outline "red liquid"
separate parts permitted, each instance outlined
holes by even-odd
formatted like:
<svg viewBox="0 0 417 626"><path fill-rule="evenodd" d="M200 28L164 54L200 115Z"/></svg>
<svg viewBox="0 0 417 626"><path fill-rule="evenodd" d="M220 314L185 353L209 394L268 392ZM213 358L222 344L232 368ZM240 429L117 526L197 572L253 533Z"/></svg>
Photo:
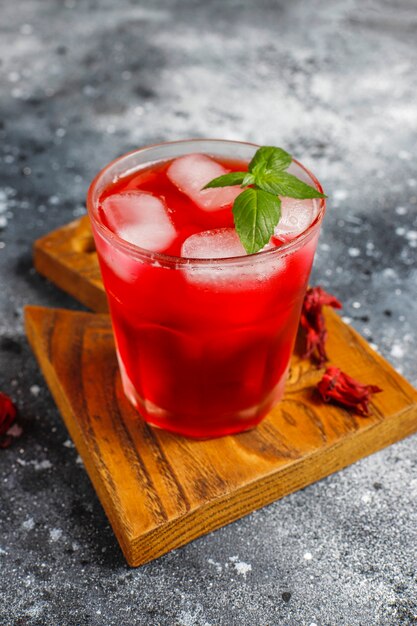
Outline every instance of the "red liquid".
<svg viewBox="0 0 417 626"><path fill-rule="evenodd" d="M219 273L219 280L205 277L198 268L194 272L185 266L174 269L135 258L116 246L109 244L95 227L95 236L103 278L109 302L124 387L127 396L149 423L177 433L200 438L224 435L253 428L281 397L298 325L300 311L314 255L318 234L317 229L304 244L284 257L274 254L257 256L254 264ZM179 257L183 241L192 234L215 228L234 227L231 206L219 211L207 212L200 209L171 183L165 174L170 162L164 162L127 176L107 187L100 198L100 204L108 196L128 190L139 189L164 197L178 235L169 248L160 251ZM246 163L217 160L230 170L247 170ZM100 208L99 217L103 224L107 225L105 212Z"/></svg>

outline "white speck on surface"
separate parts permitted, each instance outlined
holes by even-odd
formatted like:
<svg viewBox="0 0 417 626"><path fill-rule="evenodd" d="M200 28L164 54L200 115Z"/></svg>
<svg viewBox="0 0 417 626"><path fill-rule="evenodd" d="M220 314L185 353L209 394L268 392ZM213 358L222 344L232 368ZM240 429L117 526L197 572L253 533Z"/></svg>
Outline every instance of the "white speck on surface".
<svg viewBox="0 0 417 626"><path fill-rule="evenodd" d="M354 258L360 256L360 249L358 248L349 248L348 251L349 256L353 257Z"/></svg>
<svg viewBox="0 0 417 626"><path fill-rule="evenodd" d="M312 553L308 552L306 552L305 554L304 552L303 558L307 561L309 561L313 559L313 557Z"/></svg>
<svg viewBox="0 0 417 626"><path fill-rule="evenodd" d="M359 225L359 227L363 223L362 219L354 215L348 215L345 215L345 219L348 224Z"/></svg>
<svg viewBox="0 0 417 626"><path fill-rule="evenodd" d="M46 459L39 462L37 461L36 460L31 462L33 465L35 470L40 471L38 470L50 469L53 467L51 462L47 459Z"/></svg>
<svg viewBox="0 0 417 626"><path fill-rule="evenodd" d="M37 397L39 394L41 390L41 388L37 385L32 385L30 388L30 392L33 396Z"/></svg>
<svg viewBox="0 0 417 626"><path fill-rule="evenodd" d="M365 504L369 504L370 503L372 499L370 495L371 494L366 493L361 497L361 501Z"/></svg>
<svg viewBox="0 0 417 626"><path fill-rule="evenodd" d="M393 345L391 349L391 355L395 358L402 358L404 355L404 350L402 346L396 343L396 344Z"/></svg>
<svg viewBox="0 0 417 626"><path fill-rule="evenodd" d="M402 206L398 206L397 208L396 206L395 213L398 215L403 215L407 214L408 210L407 208Z"/></svg>
<svg viewBox="0 0 417 626"><path fill-rule="evenodd" d="M397 274L395 270L392 268L385 268L382 273L385 278L397 278Z"/></svg>
<svg viewBox="0 0 417 626"><path fill-rule="evenodd" d="M97 92L97 91L93 86L89 85L85 85L83 88L83 93L88 97L94 96Z"/></svg>
<svg viewBox="0 0 417 626"><path fill-rule="evenodd" d="M214 561L213 559L209 558L208 561L209 564L214 566L216 569L217 573L221 573L223 568L222 569L222 565L218 562Z"/></svg>
<svg viewBox="0 0 417 626"><path fill-rule="evenodd" d="M4 556L8 554L7 551L0 547L0 556L3 556L4 554Z"/></svg>
<svg viewBox="0 0 417 626"><path fill-rule="evenodd" d="M211 626L207 621L203 615L203 606L199 603L192 603L189 601L187 601L187 606L180 613L176 619L172 620L172 622L181 626L197 626L197 624L203 626Z"/></svg>
<svg viewBox="0 0 417 626"><path fill-rule="evenodd" d="M361 307L361 303L357 301L356 301L352 303L352 307L355 309L359 309Z"/></svg>
<svg viewBox="0 0 417 626"><path fill-rule="evenodd" d="M44 612L45 609L47 605L48 604L44 601L39 601L34 604L26 609L26 614L31 617L35 618L39 618ZM32 578L28 577L24 584L27 586L31 586L29 585L36 581Z"/></svg>
<svg viewBox="0 0 417 626"><path fill-rule="evenodd" d="M400 236L404 236L406 229L403 227L397 227L395 230L396 235Z"/></svg>
<svg viewBox="0 0 417 626"><path fill-rule="evenodd" d="M334 93L334 87L335 89L334 81L330 80L328 76L316 74L312 77L311 88L312 91L315 96L324 100L331 100ZM267 75L269 67L265 66L262 74L263 76Z"/></svg>
<svg viewBox="0 0 417 626"><path fill-rule="evenodd" d="M63 444L64 447L69 448L74 448L75 446L73 442L69 439L67 439Z"/></svg>
<svg viewBox="0 0 417 626"><path fill-rule="evenodd" d="M84 464L82 458L81 459L80 455L77 455L75 463L79 465L84 466Z"/></svg>
<svg viewBox="0 0 417 626"><path fill-rule="evenodd" d="M251 571L252 570L252 566L244 561L240 561L238 556L233 556L228 559L232 562L234 567L238 574L242 575L246 578L247 573Z"/></svg>
<svg viewBox="0 0 417 626"><path fill-rule="evenodd" d="M74 209L73 209L72 213L74 217L78 217L86 214L86 208L83 206L79 206Z"/></svg>
<svg viewBox="0 0 417 626"><path fill-rule="evenodd" d="M20 79L20 74L17 72L13 72L15 71L8 73L8 80L11 82L18 82Z"/></svg>
<svg viewBox="0 0 417 626"><path fill-rule="evenodd" d="M333 194L333 198L338 201L342 201L348 198L348 194L347 190L341 189L337 189Z"/></svg>
<svg viewBox="0 0 417 626"><path fill-rule="evenodd" d="M400 150L398 153L398 157L402 160L409 160L412 158L412 154L409 152L404 150Z"/></svg>
<svg viewBox="0 0 417 626"><path fill-rule="evenodd" d="M22 523L22 528L29 531L33 529L35 526L34 518L30 517Z"/></svg>
<svg viewBox="0 0 417 626"><path fill-rule="evenodd" d="M57 528L52 528L49 533L49 537L51 542L56 542L60 540L63 534L63 532L61 529Z"/></svg>
<svg viewBox="0 0 417 626"><path fill-rule="evenodd" d="M247 573L251 571L253 569L252 568L251 564L246 563L242 561L239 561L233 564L238 574L242 575L246 578Z"/></svg>
<svg viewBox="0 0 417 626"><path fill-rule="evenodd" d="M342 316L342 321L347 324L350 324L352 322L352 318L347 316Z"/></svg>

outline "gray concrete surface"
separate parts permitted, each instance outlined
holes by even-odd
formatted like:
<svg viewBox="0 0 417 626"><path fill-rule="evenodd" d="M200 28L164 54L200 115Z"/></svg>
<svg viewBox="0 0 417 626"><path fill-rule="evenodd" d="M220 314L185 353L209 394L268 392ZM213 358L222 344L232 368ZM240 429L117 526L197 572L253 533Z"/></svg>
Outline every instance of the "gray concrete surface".
<svg viewBox="0 0 417 626"><path fill-rule="evenodd" d="M317 172L331 198L313 277L344 301L344 315L410 381L417 384L416 319L417 174L416 169L417 6L414 0L197 1L1 0L0 243L0 387L18 402L25 434L16 445L0 453L0 626L93 626L178 625L393 626L417 624L416 575L417 511L416 437L412 437L221 530L133 571L126 566L100 505L24 338L21 309L26 303L79 308L74 301L33 272L30 246L35 238L83 213L87 185L98 169L115 156L146 143L196 136L239 139L284 146Z"/></svg>

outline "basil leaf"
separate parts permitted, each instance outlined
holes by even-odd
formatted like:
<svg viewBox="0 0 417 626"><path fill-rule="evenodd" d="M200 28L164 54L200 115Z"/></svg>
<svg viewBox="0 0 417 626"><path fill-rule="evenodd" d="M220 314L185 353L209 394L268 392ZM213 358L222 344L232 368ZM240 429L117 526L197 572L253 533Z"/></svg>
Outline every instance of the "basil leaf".
<svg viewBox="0 0 417 626"><path fill-rule="evenodd" d="M288 168L292 161L291 155L283 149L275 147L264 146L258 149L248 166L248 170L256 176L262 172L273 171L281 171Z"/></svg>
<svg viewBox="0 0 417 626"><path fill-rule="evenodd" d="M305 183L293 175L286 172L273 172L265 174L256 178L256 183L259 188L270 193L285 197L290 197L300 199L325 198L325 194L320 193L317 189Z"/></svg>
<svg viewBox="0 0 417 626"><path fill-rule="evenodd" d="M232 172L219 176L208 183L202 188L204 189L221 187L238 185L242 184L243 181L247 175L247 172Z"/></svg>
<svg viewBox="0 0 417 626"><path fill-rule="evenodd" d="M255 183L255 178L253 174L249 172L247 172L245 177L242 182L241 186L243 187L251 185Z"/></svg>
<svg viewBox="0 0 417 626"><path fill-rule="evenodd" d="M292 156L281 148L270 146L264 146L257 150L248 166L248 172L234 172L218 177L206 185L204 189L208 188L238 185L245 189L235 200L233 206L233 213L236 230L243 245L248 253L255 253L262 249L269 241L281 217L281 202L279 196L301 199L326 198L327 196L286 171L292 162Z"/></svg>
<svg viewBox="0 0 417 626"><path fill-rule="evenodd" d="M256 253L260 250L268 243L281 216L281 200L276 196L259 189L248 188L239 195L235 200L233 206L233 213L236 230L243 245L248 254Z"/></svg>

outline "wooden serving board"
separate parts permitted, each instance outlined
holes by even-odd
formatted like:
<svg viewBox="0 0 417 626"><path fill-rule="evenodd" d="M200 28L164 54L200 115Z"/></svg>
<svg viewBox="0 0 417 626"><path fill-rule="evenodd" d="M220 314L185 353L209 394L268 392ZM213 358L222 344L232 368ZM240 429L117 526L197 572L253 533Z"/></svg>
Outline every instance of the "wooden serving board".
<svg viewBox="0 0 417 626"><path fill-rule="evenodd" d="M35 242L33 252L35 269L40 273L89 308L98 312L106 312L108 308L106 297L102 281L93 237L88 216L85 216L47 234Z"/></svg>
<svg viewBox="0 0 417 626"><path fill-rule="evenodd" d="M124 397L117 365L110 322L107 315L28 307L25 312L27 335L66 424L79 452L129 564L138 566L330 474L416 431L417 427L417 392L353 330L332 311L326 313L329 335L327 347L331 361L360 381L379 385L384 391L373 398L371 418L360 418L337 406L323 404L314 392L314 386L323 373L294 354L284 399L257 428L249 432L213 440L199 441L187 439L147 426Z"/></svg>

